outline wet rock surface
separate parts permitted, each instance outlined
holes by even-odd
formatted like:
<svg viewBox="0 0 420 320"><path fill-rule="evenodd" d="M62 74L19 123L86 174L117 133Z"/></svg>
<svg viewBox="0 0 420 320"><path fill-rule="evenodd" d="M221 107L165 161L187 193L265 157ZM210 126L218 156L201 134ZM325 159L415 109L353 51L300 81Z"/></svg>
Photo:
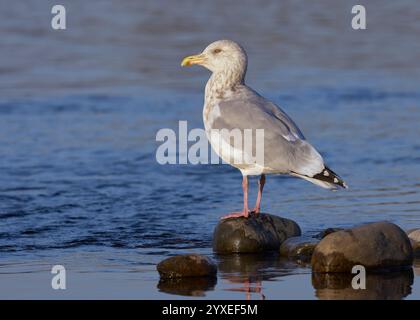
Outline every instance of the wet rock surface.
<svg viewBox="0 0 420 320"><path fill-rule="evenodd" d="M351 272L353 266L358 265L363 265L366 269L371 270L384 271L404 269L412 265L413 259L413 253L410 241L404 231L394 224L387 222L377 222L363 225L353 228L332 233L325 237L316 247L312 256L311 264L314 272Z"/></svg>
<svg viewBox="0 0 420 320"><path fill-rule="evenodd" d="M214 252L222 254L231 253L254 253L272 250L279 250L281 243L288 238L301 235L301 230L297 223L292 220L268 214L262 213L257 216L251 216L248 218L231 218L220 221L215 229L213 237L213 248Z"/></svg>
<svg viewBox="0 0 420 320"><path fill-rule="evenodd" d="M160 275L161 279L181 278L188 277L215 277L217 273L217 268L214 262L213 262L207 257L201 255L195 254L188 254L186 255L179 255L172 257L166 259L162 261L157 265L157 269Z"/></svg>
<svg viewBox="0 0 420 320"><path fill-rule="evenodd" d="M287 258L297 260L304 262L309 262L317 244L318 244L318 240L311 237L292 237L283 242L280 247L280 255Z"/></svg>

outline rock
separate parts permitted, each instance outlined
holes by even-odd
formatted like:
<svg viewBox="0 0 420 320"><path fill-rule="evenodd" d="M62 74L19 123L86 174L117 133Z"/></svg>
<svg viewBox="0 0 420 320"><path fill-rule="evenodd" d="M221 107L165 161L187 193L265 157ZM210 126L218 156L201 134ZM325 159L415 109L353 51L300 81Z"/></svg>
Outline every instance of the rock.
<svg viewBox="0 0 420 320"><path fill-rule="evenodd" d="M420 229L413 229L407 232L408 236L408 237L410 240L413 250L414 254L416 257L420 257Z"/></svg>
<svg viewBox="0 0 420 320"><path fill-rule="evenodd" d="M166 259L162 261L157 265L157 269L159 273L161 278L166 279L171 278L194 277L212 277L216 276L217 272L217 268L215 264L208 258L204 256L196 254L188 254L184 255L179 255L172 257Z"/></svg>
<svg viewBox="0 0 420 320"><path fill-rule="evenodd" d="M213 239L213 250L217 253L254 253L272 250L278 250L282 242L291 237L300 235L301 231L297 223L291 220L268 214L259 214L257 217L253 216L246 218L232 218L221 220L215 228Z"/></svg>
<svg viewBox="0 0 420 320"><path fill-rule="evenodd" d="M411 293L411 287L414 281L414 275L412 269L397 272L375 273L366 273L366 288L357 290L352 287L352 280L355 274L335 273L312 273L312 284L315 290L316 297L320 299L333 299L344 300L348 299L355 300L396 300L403 299Z"/></svg>
<svg viewBox="0 0 420 320"><path fill-rule="evenodd" d="M409 230L411 231L407 234L409 238L417 242L420 242L420 229L415 229L413 230Z"/></svg>
<svg viewBox="0 0 420 320"><path fill-rule="evenodd" d="M413 254L416 258L420 258L420 242L417 242L411 239L410 240L413 250Z"/></svg>
<svg viewBox="0 0 420 320"><path fill-rule="evenodd" d="M308 262L310 260L315 248L319 241L318 241L311 237L292 237L283 242L280 247L280 255L287 257L291 259L299 260L303 262Z"/></svg>
<svg viewBox="0 0 420 320"><path fill-rule="evenodd" d="M387 222L368 223L351 229L336 232L328 235L317 245L312 256L311 264L314 272L351 272L353 265L362 265L368 270L390 270L406 268L412 265L413 259L413 251L409 240L404 231L394 224Z"/></svg>
<svg viewBox="0 0 420 320"><path fill-rule="evenodd" d="M328 235L332 233L344 230L343 228L328 228L315 235L314 237L318 239L322 239Z"/></svg>

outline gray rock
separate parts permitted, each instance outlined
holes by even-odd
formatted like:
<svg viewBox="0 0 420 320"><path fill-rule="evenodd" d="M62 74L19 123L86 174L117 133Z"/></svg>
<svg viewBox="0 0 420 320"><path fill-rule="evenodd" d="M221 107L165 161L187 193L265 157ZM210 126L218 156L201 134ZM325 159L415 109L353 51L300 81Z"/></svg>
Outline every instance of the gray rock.
<svg viewBox="0 0 420 320"><path fill-rule="evenodd" d="M214 252L223 254L228 253L254 253L272 250L278 250L282 242L291 237L300 235L301 231L297 223L291 220L268 214L260 214L256 217L251 215L249 218L231 218L220 221L215 229L213 239L213 248Z"/></svg>
<svg viewBox="0 0 420 320"><path fill-rule="evenodd" d="M319 241L311 237L292 237L283 242L280 247L280 255L287 257L291 259L299 260L303 262L308 262L310 260L315 248Z"/></svg>
<svg viewBox="0 0 420 320"><path fill-rule="evenodd" d="M333 233L324 238L316 247L312 256L311 264L314 272L351 272L353 265L362 265L368 270L390 270L407 268L412 265L413 259L413 251L409 240L404 231L394 224L387 222L368 223L367 224L350 229Z"/></svg>
<svg viewBox="0 0 420 320"><path fill-rule="evenodd" d="M343 228L328 228L315 235L314 237L318 239L322 239L326 237L328 235L332 233L344 230Z"/></svg>
<svg viewBox="0 0 420 320"><path fill-rule="evenodd" d="M166 279L171 278L194 277L212 277L216 276L217 272L217 268L215 264L208 258L204 256L196 254L188 254L184 255L179 255L172 257L166 259L162 261L157 265L157 269L159 273L161 278Z"/></svg>
<svg viewBox="0 0 420 320"><path fill-rule="evenodd" d="M413 250L414 254L416 257L420 257L420 229L413 229L409 231L407 233L411 243Z"/></svg>

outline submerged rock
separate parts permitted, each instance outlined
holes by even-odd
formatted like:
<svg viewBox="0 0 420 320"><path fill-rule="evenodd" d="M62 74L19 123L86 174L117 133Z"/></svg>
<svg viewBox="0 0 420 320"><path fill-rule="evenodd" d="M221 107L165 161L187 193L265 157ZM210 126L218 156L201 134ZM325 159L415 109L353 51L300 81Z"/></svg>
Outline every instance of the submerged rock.
<svg viewBox="0 0 420 320"><path fill-rule="evenodd" d="M387 222L368 223L351 229L336 232L328 235L317 246L314 251L311 262L312 266L314 272L351 272L353 266L358 265L362 265L369 270L386 270L401 269L412 265L413 259L413 251L409 240L404 231L394 224Z"/></svg>
<svg viewBox="0 0 420 320"><path fill-rule="evenodd" d="M257 216L251 216L248 218L232 218L221 220L215 228L213 239L213 250L217 253L253 253L271 250L279 250L280 245L288 238L301 235L301 230L297 223L291 220L268 214L260 214Z"/></svg>
<svg viewBox="0 0 420 320"><path fill-rule="evenodd" d="M409 239L410 239L414 254L416 257L420 257L420 229L413 229L407 232L407 234Z"/></svg>
<svg viewBox="0 0 420 320"><path fill-rule="evenodd" d="M310 260L315 248L319 241L311 237L292 237L283 242L280 247L280 254L291 259L299 260L303 262L308 262Z"/></svg>
<svg viewBox="0 0 420 320"><path fill-rule="evenodd" d="M204 256L196 254L188 254L184 255L179 255L172 257L166 259L162 261L157 265L157 269L159 273L161 278L166 279L171 278L194 277L212 277L216 276L217 272L217 268L215 264L208 258Z"/></svg>
<svg viewBox="0 0 420 320"><path fill-rule="evenodd" d="M326 237L328 235L332 233L344 230L343 228L328 228L313 236L318 239L322 239Z"/></svg>

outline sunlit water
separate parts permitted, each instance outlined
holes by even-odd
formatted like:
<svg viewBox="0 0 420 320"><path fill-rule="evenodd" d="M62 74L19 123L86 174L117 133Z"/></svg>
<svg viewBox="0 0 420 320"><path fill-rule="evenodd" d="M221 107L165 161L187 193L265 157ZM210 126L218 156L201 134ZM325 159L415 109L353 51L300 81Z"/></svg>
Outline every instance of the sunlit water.
<svg viewBox="0 0 420 320"><path fill-rule="evenodd" d="M156 161L156 132L163 127L177 130L179 120L187 120L189 128L202 128L202 89L208 76L207 71L196 69L183 70L179 66L181 56L200 51L208 42L220 38L232 38L244 43L250 56L249 83L281 106L296 120L306 136L323 155L329 166L346 180L351 189L341 192L328 192L302 180L276 176L268 178L263 201L263 211L290 218L299 223L304 234L311 235L327 227L347 227L366 222L388 220L406 229L420 227L420 114L418 22L419 8L408 0L392 5L371 6L370 28L362 35L352 32L346 17L351 8L343 5L329 7L329 16L322 5L303 8L295 4L259 6L249 3L239 8L235 17L216 18L225 11L223 2L192 10L189 2L167 11L158 4L146 6L133 1L125 6L105 1L95 7L83 1L68 3L73 15L65 32L58 34L49 29L49 2L45 1L46 10L35 0L25 5L16 3L1 11L0 30L4 49L10 53L0 61L0 182L0 298L157 298L172 299L192 297L245 299L249 290L251 299L376 298L420 298L419 261L413 272L368 278L368 290L362 293L349 289L346 280L314 277L309 267L280 259L276 253L260 256L213 256L211 248L212 232L221 214L240 209L242 196L240 172L226 165L159 165ZM154 265L169 255L194 252L211 256L219 265L218 281L203 280L161 284ZM58 292L51 289L51 266L62 263L67 269L67 290ZM250 204L255 200L256 180L251 180ZM406 13L403 19L387 19L395 11ZM18 24L26 13L29 18L26 24Z"/></svg>

